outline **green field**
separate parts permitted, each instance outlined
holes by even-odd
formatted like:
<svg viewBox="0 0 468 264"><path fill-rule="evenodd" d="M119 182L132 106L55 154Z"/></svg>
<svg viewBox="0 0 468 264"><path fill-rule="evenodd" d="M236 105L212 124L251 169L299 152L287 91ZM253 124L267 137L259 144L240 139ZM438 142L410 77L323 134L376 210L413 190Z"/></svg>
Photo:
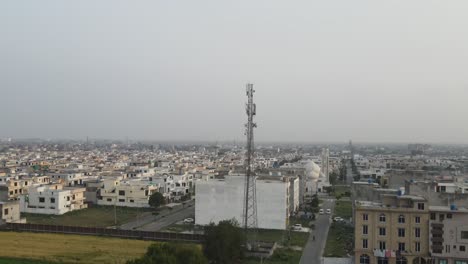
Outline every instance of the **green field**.
<svg viewBox="0 0 468 264"><path fill-rule="evenodd" d="M344 224L338 223L333 223L330 227L329 231L326 245L325 250L323 256L326 257L347 257L347 253L352 253L353 249L354 235L353 227Z"/></svg>
<svg viewBox="0 0 468 264"><path fill-rule="evenodd" d="M56 264L54 263L45 261L33 260L24 259L8 258L0 258L0 264Z"/></svg>
<svg viewBox="0 0 468 264"><path fill-rule="evenodd" d="M338 216L343 218L347 220L351 218L352 216L352 202L350 201L337 201L335 207L334 216Z"/></svg>
<svg viewBox="0 0 468 264"><path fill-rule="evenodd" d="M310 233L300 232L291 232L283 230L267 230L263 229L258 231L257 236L257 241L270 242L276 242L280 244L286 244L286 245L304 247L309 237ZM290 235L290 239L288 243L288 238Z"/></svg>
<svg viewBox="0 0 468 264"><path fill-rule="evenodd" d="M334 192L333 190L333 195L336 197L340 196L341 197L346 196L350 196L347 194L350 194L351 190L352 189L348 186L333 186Z"/></svg>
<svg viewBox="0 0 468 264"><path fill-rule="evenodd" d="M154 242L146 241L102 237L71 235L53 234L18 232L0 232L0 257L4 263L22 263L27 264L36 262L28 262L24 259L47 262L59 263L90 264L97 263L101 264L108 263L124 263L129 260L141 257L146 251L147 247ZM18 258L9 262L8 258Z"/></svg>
<svg viewBox="0 0 468 264"><path fill-rule="evenodd" d="M114 226L114 206L94 206L86 209L70 212L63 215L54 215L32 214L22 213L22 217L26 217L28 223L39 224L73 226L94 227L103 227ZM135 219L143 213L152 210L148 209L123 207L116 207L117 225L123 224Z"/></svg>

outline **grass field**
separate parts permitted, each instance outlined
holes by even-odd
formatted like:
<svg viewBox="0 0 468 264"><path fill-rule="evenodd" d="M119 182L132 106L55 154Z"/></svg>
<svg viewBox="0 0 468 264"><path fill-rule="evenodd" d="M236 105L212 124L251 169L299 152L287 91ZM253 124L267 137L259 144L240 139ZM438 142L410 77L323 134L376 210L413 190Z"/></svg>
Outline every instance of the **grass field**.
<svg viewBox="0 0 468 264"><path fill-rule="evenodd" d="M274 255L268 259L262 261L263 264L296 264L300 262L300 259L302 255L302 252L298 251L294 251L289 249L276 249ZM242 263L249 264L256 264L260 263L260 259L248 259Z"/></svg>
<svg viewBox="0 0 468 264"><path fill-rule="evenodd" d="M333 193L335 197L339 196L343 197L344 196L349 196L348 193L350 194L351 190L352 189L348 186L334 186L334 191Z"/></svg>
<svg viewBox="0 0 468 264"><path fill-rule="evenodd" d="M341 217L348 220L349 219L352 217L352 202L350 201L337 201L335 206L335 210L334 215L337 216Z"/></svg>
<svg viewBox="0 0 468 264"><path fill-rule="evenodd" d="M62 225L67 226L101 227L114 226L114 206L94 206L86 209L70 212L63 215L54 215L30 214L22 213L22 217L26 217L28 223L37 224ZM116 207L117 223L119 225L123 224L135 219L144 212L147 212L152 209L149 209L122 207Z"/></svg>
<svg viewBox="0 0 468 264"><path fill-rule="evenodd" d="M22 232L0 232L0 263L28 264L31 263L61 263L90 264L97 263L101 264L108 263L124 263L128 260L141 257L146 251L147 247L154 242L146 241L123 239L88 236L49 234L32 233ZM29 259L36 260L32 262L28 261ZM10 258L19 258L17 259L8 259Z"/></svg>
<svg viewBox="0 0 468 264"><path fill-rule="evenodd" d="M0 258L0 264L51 264L51 262L34 260L23 259L7 258Z"/></svg>
<svg viewBox="0 0 468 264"><path fill-rule="evenodd" d="M338 223L333 223L330 228L329 231L325 249L324 254L325 257L346 257L348 253L351 253L353 249L354 235L353 231L353 227Z"/></svg>
<svg viewBox="0 0 468 264"><path fill-rule="evenodd" d="M309 237L310 233L298 232L293 232L278 230L267 230L261 229L263 230L258 230L257 237L258 241L269 242L276 242L282 245L284 241L287 244L288 235L290 234L289 246L295 246L304 247Z"/></svg>

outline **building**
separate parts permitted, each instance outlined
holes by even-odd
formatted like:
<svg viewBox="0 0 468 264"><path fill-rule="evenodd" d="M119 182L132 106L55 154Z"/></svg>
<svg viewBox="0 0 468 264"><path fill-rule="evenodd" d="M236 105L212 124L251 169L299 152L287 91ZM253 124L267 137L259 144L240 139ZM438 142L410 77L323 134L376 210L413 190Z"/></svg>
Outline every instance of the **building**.
<svg viewBox="0 0 468 264"><path fill-rule="evenodd" d="M195 220L197 225L206 225L224 220L236 219L241 225L243 221L244 197L245 175L229 175L222 179L218 179L205 181L199 180L196 185L195 214ZM258 224L258 228L265 229L278 229L283 230L288 228L290 212L291 212L290 206L295 206L290 204L290 181L289 177L277 176L258 176L256 182L257 212ZM294 181L294 186L299 187ZM300 193L296 188L295 193ZM299 196L295 199L299 200Z"/></svg>
<svg viewBox="0 0 468 264"><path fill-rule="evenodd" d="M0 202L0 224L3 223L25 223L26 221L25 219L21 219L20 216L20 208L19 201L3 201L5 202Z"/></svg>
<svg viewBox="0 0 468 264"><path fill-rule="evenodd" d="M468 263L468 210L464 208L457 209L456 207L440 206L430 206L430 218L429 222L430 234L430 251L434 260L433 264L461 264Z"/></svg>
<svg viewBox="0 0 468 264"><path fill-rule="evenodd" d="M149 207L149 198L153 192L158 192L160 185L147 180L139 179L135 179L122 181L118 178L111 178L103 181L104 188L100 189L97 198L97 205L111 205L131 207Z"/></svg>
<svg viewBox="0 0 468 264"><path fill-rule="evenodd" d="M354 205L355 225L355 263L366 264L427 264L431 263L429 252L429 207L426 199L417 196L401 195L382 195L380 203L365 201L356 201Z"/></svg>
<svg viewBox="0 0 468 264"><path fill-rule="evenodd" d="M20 208L21 212L29 213L61 215L72 211L87 208L87 204L84 203L85 199L84 194L86 188L65 187L61 184L49 184L51 185L35 186L30 188L29 193L20 197Z"/></svg>

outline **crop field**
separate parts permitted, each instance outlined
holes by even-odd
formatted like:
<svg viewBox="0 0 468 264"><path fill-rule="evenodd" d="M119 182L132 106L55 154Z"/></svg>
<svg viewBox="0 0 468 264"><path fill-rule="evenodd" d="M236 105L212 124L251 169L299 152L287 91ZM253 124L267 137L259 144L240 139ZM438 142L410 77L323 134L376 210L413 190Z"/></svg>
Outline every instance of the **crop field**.
<svg viewBox="0 0 468 264"><path fill-rule="evenodd" d="M128 260L141 257L146 251L147 247L154 242L150 241L145 241L104 237L52 234L35 233L19 232L0 232L0 263L33 263L26 260L30 260L43 261L41 263L87 263L91 264L96 263L102 264L109 263L124 263ZM11 258L19 259L17 261L7 260Z"/></svg>

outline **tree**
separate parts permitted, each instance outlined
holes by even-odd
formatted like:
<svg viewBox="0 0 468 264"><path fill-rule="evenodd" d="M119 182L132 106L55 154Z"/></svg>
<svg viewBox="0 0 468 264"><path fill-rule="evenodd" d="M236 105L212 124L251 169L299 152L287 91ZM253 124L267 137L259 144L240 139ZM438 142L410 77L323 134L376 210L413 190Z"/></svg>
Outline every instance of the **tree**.
<svg viewBox="0 0 468 264"><path fill-rule="evenodd" d="M245 236L237 221L233 220L223 220L225 221L220 221L218 225L212 223L204 228L205 233L204 252L205 256L213 263L218 264L223 264L240 263L243 256L243 246L245 242Z"/></svg>
<svg viewBox="0 0 468 264"><path fill-rule="evenodd" d="M149 199L149 204L151 207L158 208L160 206L165 204L166 202L166 201L163 195L159 192L156 192L152 194Z"/></svg>
<svg viewBox="0 0 468 264"><path fill-rule="evenodd" d="M200 264L206 264L207 262L201 251L196 246L168 243L163 243L161 244L153 244L149 246L146 253L142 258L133 260L127 262L127 264L150 264L154 263L161 264L183 264L187 263Z"/></svg>

